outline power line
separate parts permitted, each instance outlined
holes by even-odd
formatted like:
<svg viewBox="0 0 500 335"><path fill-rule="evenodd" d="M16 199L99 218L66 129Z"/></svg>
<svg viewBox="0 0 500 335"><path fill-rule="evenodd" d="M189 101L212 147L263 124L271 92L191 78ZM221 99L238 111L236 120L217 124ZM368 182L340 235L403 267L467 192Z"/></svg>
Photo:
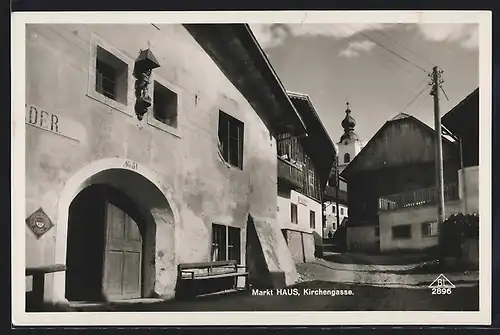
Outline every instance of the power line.
<svg viewBox="0 0 500 335"><path fill-rule="evenodd" d="M417 90L422 84L427 82L427 76L425 76L419 84L415 87L413 91Z"/></svg>
<svg viewBox="0 0 500 335"><path fill-rule="evenodd" d="M414 72L405 67L388 57L385 57L384 56L382 53L377 53L377 56L382 56L384 59L385 60L393 64L403 70L407 73L414 75Z"/></svg>
<svg viewBox="0 0 500 335"><path fill-rule="evenodd" d="M403 109L400 113L402 113L414 102L421 96L424 91L425 91L426 87L424 87Z"/></svg>
<svg viewBox="0 0 500 335"><path fill-rule="evenodd" d="M361 31L357 31L353 28L350 25L346 24L353 32L358 33L362 35L385 50L389 52L399 58L429 75L429 72L422 67L416 64L392 50L387 47L381 43L375 40L366 34ZM427 87L426 84L419 92L403 109L401 112L402 113L405 111L423 94ZM393 61L389 58L385 58L390 62L407 71L409 70L405 68L399 64ZM427 77L423 77L425 78L417 85L415 89L418 89L422 84L426 82ZM346 32L342 29L335 27L333 28L344 33ZM426 62L430 63L429 61Z"/></svg>
<svg viewBox="0 0 500 335"><path fill-rule="evenodd" d="M424 99L420 99L418 103L416 104L414 109L417 110L418 110L418 109L422 103L422 102L426 100Z"/></svg>
<svg viewBox="0 0 500 335"><path fill-rule="evenodd" d="M405 49L419 58L424 61L428 63L429 65L434 66L435 64L422 56L418 54L412 50L396 40L397 39L393 38L387 34L380 30L374 29L374 31L384 36L392 41ZM373 27L372 24L371 27Z"/></svg>
<svg viewBox="0 0 500 335"><path fill-rule="evenodd" d="M403 111L407 109L411 104L417 101L420 96L422 96L423 90L424 92L426 88L429 84L425 82L427 82L427 77L428 76L424 77L422 81L417 85L413 91L414 91L420 88L424 83L426 84L422 89L422 91L419 91L419 92L408 104ZM421 99L417 105L414 106L417 108L421 105L421 104L424 99Z"/></svg>
<svg viewBox="0 0 500 335"><path fill-rule="evenodd" d="M412 74L414 73L407 68L396 62L389 57L387 56L383 53L376 53L376 55L380 57L386 61L391 63L401 69L408 73ZM340 32L340 33L348 35L348 34L345 30L340 28L341 27L333 26L332 28ZM353 29L349 27L355 34L357 32Z"/></svg>
<svg viewBox="0 0 500 335"><path fill-rule="evenodd" d="M387 51L401 59L406 62L412 65L426 73L428 73L429 72L420 66L412 62L411 61L390 49L381 43L373 39L362 31L360 31L356 32L362 35L374 43L378 45ZM354 32L355 30L347 24Z"/></svg>

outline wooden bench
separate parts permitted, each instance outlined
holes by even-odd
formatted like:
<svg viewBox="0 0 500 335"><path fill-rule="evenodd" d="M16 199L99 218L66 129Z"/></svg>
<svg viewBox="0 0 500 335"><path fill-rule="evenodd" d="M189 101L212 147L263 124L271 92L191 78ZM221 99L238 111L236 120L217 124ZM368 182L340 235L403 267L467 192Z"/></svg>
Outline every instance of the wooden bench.
<svg viewBox="0 0 500 335"><path fill-rule="evenodd" d="M198 295L209 293L214 293L227 290L229 291L248 290L248 273L245 265L240 265L235 261L216 261L214 262L186 263L182 263L178 265L178 283L177 294L179 298L193 298ZM238 288L238 277L245 277L245 284L243 288ZM218 282L223 285L209 287L212 282Z"/></svg>
<svg viewBox="0 0 500 335"><path fill-rule="evenodd" d="M32 305L31 308L38 309L42 307L44 300L44 293L45 275L49 273L61 272L66 270L66 266L62 264L56 264L54 265L43 266L31 267L26 267L25 272L26 277L31 276L33 277L32 287L32 291L31 295L33 300L31 301Z"/></svg>

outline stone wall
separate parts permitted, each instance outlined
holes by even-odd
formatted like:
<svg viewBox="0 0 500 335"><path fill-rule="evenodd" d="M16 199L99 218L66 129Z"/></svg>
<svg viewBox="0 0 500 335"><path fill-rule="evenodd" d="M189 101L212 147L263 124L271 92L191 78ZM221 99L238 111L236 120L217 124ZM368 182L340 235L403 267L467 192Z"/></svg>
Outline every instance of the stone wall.
<svg viewBox="0 0 500 335"><path fill-rule="evenodd" d="M347 226L347 247L348 251L353 252L380 252L380 238L376 234L376 226L365 226L351 227Z"/></svg>
<svg viewBox="0 0 500 335"><path fill-rule="evenodd" d="M278 221L281 229L287 232L287 243L296 264L315 259L315 254L322 248L322 207L319 202L311 198L305 196L293 190L287 193L282 193L278 195ZM297 205L297 223L291 222L291 203ZM315 226L313 229L310 224L310 213L312 210L315 214Z"/></svg>
<svg viewBox="0 0 500 335"><path fill-rule="evenodd" d="M314 237L312 233L299 230L287 229L282 229L286 237L287 244L290 250L295 263L303 263L313 261L315 258L315 241Z"/></svg>
<svg viewBox="0 0 500 335"><path fill-rule="evenodd" d="M468 238L463 241L461 247L461 257L460 261L467 266L475 269L479 269L479 239L475 238Z"/></svg>
<svg viewBox="0 0 500 335"><path fill-rule="evenodd" d="M458 171L460 189L459 187L460 194L460 198L465 200L464 206L467 213L479 213L479 166L472 166Z"/></svg>

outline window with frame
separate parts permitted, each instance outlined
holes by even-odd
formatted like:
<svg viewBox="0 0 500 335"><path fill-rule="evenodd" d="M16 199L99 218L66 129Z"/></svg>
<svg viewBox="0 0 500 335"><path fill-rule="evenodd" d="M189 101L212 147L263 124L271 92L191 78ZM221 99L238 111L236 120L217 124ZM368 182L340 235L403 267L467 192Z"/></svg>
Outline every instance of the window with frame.
<svg viewBox="0 0 500 335"><path fill-rule="evenodd" d="M315 229L316 227L315 212L311 210L310 211L310 216L309 214L310 224L310 228Z"/></svg>
<svg viewBox="0 0 500 335"><path fill-rule="evenodd" d="M241 232L240 228L221 225L217 224L212 224L212 261L219 261L234 260L240 263L241 261Z"/></svg>
<svg viewBox="0 0 500 335"><path fill-rule="evenodd" d="M421 231L422 237L430 237L435 236L438 234L437 227L437 222L425 222L421 224Z"/></svg>
<svg viewBox="0 0 500 335"><path fill-rule="evenodd" d="M340 215L344 215L344 208L340 208Z"/></svg>
<svg viewBox="0 0 500 335"><path fill-rule="evenodd" d="M96 76L95 91L107 97L108 98L126 105L127 104L128 84L128 65L117 57L100 46L97 46L96 66L95 71Z"/></svg>
<svg viewBox="0 0 500 335"><path fill-rule="evenodd" d="M291 222L297 224L298 222L297 205L293 203L290 204L291 216Z"/></svg>
<svg viewBox="0 0 500 335"><path fill-rule="evenodd" d="M335 203L332 207L332 213L335 214L336 212L336 207Z"/></svg>
<svg viewBox="0 0 500 335"><path fill-rule="evenodd" d="M178 97L176 93L170 90L156 81L155 80L153 91L153 114L155 119L167 125L172 127L177 128L178 102Z"/></svg>
<svg viewBox="0 0 500 335"><path fill-rule="evenodd" d="M409 225L402 225L394 226L391 228L392 232L392 238L395 239L410 239L412 238L411 231L411 225L407 224Z"/></svg>
<svg viewBox="0 0 500 335"><path fill-rule="evenodd" d="M291 141L285 141L283 144L282 154L285 159L287 160L291 160L292 158L292 145Z"/></svg>
<svg viewBox="0 0 500 335"><path fill-rule="evenodd" d="M240 169L243 169L243 150L244 128L244 124L235 118L219 110L219 127L218 132L219 146L223 159L228 163Z"/></svg>
<svg viewBox="0 0 500 335"><path fill-rule="evenodd" d="M351 160L350 154L348 153L347 152L344 156L344 163L349 163Z"/></svg>
<svg viewBox="0 0 500 335"><path fill-rule="evenodd" d="M315 185L315 174L313 170L309 170L308 173L308 184L312 187L316 186Z"/></svg>

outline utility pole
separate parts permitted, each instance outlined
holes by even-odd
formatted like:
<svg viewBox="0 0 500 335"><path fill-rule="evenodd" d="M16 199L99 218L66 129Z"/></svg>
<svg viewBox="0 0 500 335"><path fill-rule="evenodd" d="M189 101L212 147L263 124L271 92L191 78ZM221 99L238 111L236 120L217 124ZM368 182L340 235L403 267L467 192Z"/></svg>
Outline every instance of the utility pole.
<svg viewBox="0 0 500 335"><path fill-rule="evenodd" d="M442 131L440 111L439 100L439 89L442 82L441 75L443 70L438 70L437 66L434 65L432 75L432 83L433 87L431 93L433 95L434 105L434 115L436 139L435 162L436 160L436 182L438 201L438 214L439 224L445 220L444 207L444 189L443 160L442 137Z"/></svg>
<svg viewBox="0 0 500 335"><path fill-rule="evenodd" d="M442 131L439 101L439 90L440 86L443 82L441 78L442 70L438 70L437 66L434 66L431 76L432 78L432 89L430 94L433 96L434 108L435 138L436 136L435 155L436 183L436 189L438 204L437 208L438 210L438 229L440 229L445 218L444 207L444 187L443 160L442 137ZM443 256L443 250L440 250L440 261L444 261Z"/></svg>

